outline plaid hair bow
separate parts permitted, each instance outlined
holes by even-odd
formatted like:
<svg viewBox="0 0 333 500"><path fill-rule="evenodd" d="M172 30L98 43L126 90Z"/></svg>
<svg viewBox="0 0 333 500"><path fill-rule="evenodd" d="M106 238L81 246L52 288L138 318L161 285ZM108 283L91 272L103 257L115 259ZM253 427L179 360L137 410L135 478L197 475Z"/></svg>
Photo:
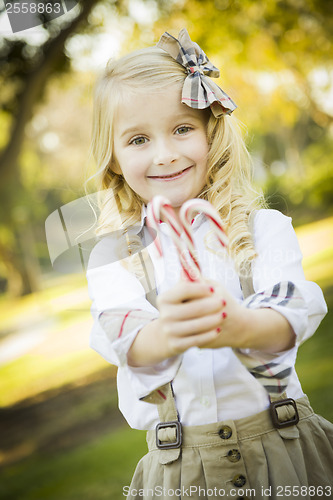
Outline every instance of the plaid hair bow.
<svg viewBox="0 0 333 500"><path fill-rule="evenodd" d="M220 76L220 72L210 61L202 49L194 42L192 42L186 29L184 28L179 32L178 40L165 31L156 45L168 53L179 63L185 68L188 74L184 82L182 93L182 102L195 109L204 109L210 107L213 113L216 118L226 114L231 114L237 106L225 92L208 77L210 76L216 78Z"/></svg>

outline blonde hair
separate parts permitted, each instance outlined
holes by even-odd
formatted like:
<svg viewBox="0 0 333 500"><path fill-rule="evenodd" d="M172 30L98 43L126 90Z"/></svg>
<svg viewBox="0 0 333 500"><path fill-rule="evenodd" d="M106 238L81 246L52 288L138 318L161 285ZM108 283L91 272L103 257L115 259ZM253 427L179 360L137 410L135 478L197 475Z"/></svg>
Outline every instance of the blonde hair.
<svg viewBox="0 0 333 500"><path fill-rule="evenodd" d="M146 93L176 84L182 85L187 74L185 69L164 51L155 47L151 47L133 52L117 60L110 60L106 69L96 85L94 107L93 124L92 151L99 169L95 175L98 189L105 190L97 233L101 235L121 227L125 230L140 221L142 206L142 200L128 185L122 176L113 172L113 129L115 114L130 92L142 92ZM229 252L239 273L245 270L256 255L252 238L248 225L249 216L252 211L264 205L263 197L252 188L252 162L244 142L236 119L230 115L216 119L211 112L207 127L207 139L210 146L207 164L206 186L198 196L207 200L218 210L225 225L229 238Z"/></svg>

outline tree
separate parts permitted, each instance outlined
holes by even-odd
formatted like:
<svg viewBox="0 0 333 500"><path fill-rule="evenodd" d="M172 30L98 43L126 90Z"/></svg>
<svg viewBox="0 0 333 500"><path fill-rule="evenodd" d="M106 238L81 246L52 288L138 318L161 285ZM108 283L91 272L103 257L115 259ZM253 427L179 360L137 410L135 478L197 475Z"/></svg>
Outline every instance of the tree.
<svg viewBox="0 0 333 500"><path fill-rule="evenodd" d="M37 282L36 271L31 272L31 266L34 261L31 246L31 229L27 233L27 226L29 222L29 214L22 218L21 213L21 226L14 208L18 199L24 195L20 179L20 163L19 159L25 132L25 128L32 116L36 105L42 97L51 76L69 69L69 61L64 49L66 41L79 29L83 29L87 24L87 19L92 9L96 4L96 0L85 0L80 2L77 14L71 21L65 20L49 21L47 13L45 16L44 29L47 34L47 41L38 47L31 47L24 40L6 38L2 41L0 49L0 78L2 89L8 90L1 93L1 107L9 125L8 140L0 153L0 193L5 210L2 214L2 224L7 230L1 234L0 247L0 256L6 266L9 289L13 294L28 293L38 286ZM22 260L22 245L28 258Z"/></svg>
<svg viewBox="0 0 333 500"><path fill-rule="evenodd" d="M69 62L64 50L65 44L69 37L75 33L81 25L81 30L87 22L87 18L92 9L96 4L96 0L87 0L80 2L80 11L72 21L63 25L60 29L54 29L52 22L48 23L47 18L44 26L49 35L47 41L42 45L30 51L31 55L27 57L27 43L21 40L4 39L2 45L0 54L1 74L2 85L6 85L6 80L13 79L18 93L12 94L10 99L1 103L4 110L11 113L11 129L8 142L0 154L0 172L2 184L16 176L19 167L18 158L24 136L24 130L33 113L34 107L41 97L49 80L50 76L69 69Z"/></svg>

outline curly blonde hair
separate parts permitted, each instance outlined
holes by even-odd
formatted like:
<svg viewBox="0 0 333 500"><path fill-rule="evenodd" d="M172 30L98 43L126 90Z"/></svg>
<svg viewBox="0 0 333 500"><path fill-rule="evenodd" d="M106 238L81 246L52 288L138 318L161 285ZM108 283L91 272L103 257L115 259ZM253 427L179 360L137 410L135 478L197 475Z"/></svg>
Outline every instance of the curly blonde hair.
<svg viewBox="0 0 333 500"><path fill-rule="evenodd" d="M183 66L178 63L166 52L156 47L150 47L133 52L117 60L110 60L105 71L97 83L95 93L93 121L92 152L99 168L96 174L97 188L104 193L97 233L101 235L120 228L126 229L140 222L143 201L128 185L122 176L113 172L113 130L115 114L130 92L146 93L160 90L174 84L182 85L187 74ZM263 196L252 187L252 176L253 168L251 159L244 142L237 119L231 116L216 118L211 112L206 129L209 147L206 182L204 189L197 196L207 200L219 211L229 237L229 252L239 273L247 269L256 254L248 222L251 212L266 205Z"/></svg>

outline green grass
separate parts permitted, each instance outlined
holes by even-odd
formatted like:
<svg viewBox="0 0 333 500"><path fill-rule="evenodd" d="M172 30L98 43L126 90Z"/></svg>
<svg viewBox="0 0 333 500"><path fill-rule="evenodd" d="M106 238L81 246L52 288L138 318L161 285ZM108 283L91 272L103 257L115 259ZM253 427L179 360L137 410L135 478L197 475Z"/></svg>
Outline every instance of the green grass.
<svg viewBox="0 0 333 500"><path fill-rule="evenodd" d="M123 498L123 487L129 484L138 460L147 450L145 439L145 433L127 428L122 428L121 430L102 436L92 443L78 447L72 451L53 456L35 456L28 460L16 465L8 467L2 471L0 478L0 498L4 500L102 500L118 500Z"/></svg>

